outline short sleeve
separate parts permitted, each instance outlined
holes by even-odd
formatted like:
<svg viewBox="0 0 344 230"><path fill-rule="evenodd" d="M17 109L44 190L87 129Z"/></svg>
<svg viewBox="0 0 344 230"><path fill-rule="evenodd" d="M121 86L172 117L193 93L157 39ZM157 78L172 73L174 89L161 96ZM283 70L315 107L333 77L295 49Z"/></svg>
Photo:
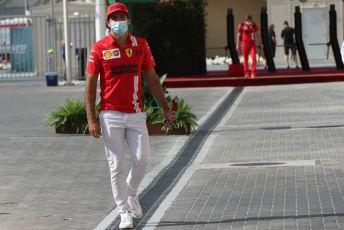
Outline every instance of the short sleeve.
<svg viewBox="0 0 344 230"><path fill-rule="evenodd" d="M149 46L147 41L145 39L144 41L144 56L143 60L142 67L143 70L150 69L155 67L155 61L152 54Z"/></svg>
<svg viewBox="0 0 344 230"><path fill-rule="evenodd" d="M258 32L259 31L259 27L255 22L254 27L254 32Z"/></svg>
<svg viewBox="0 0 344 230"><path fill-rule="evenodd" d="M241 22L238 26L237 32L240 33L242 33L242 26Z"/></svg>
<svg viewBox="0 0 344 230"><path fill-rule="evenodd" d="M88 61L87 70L88 73L98 75L100 71L101 62L96 45L93 45L93 46L90 53Z"/></svg>

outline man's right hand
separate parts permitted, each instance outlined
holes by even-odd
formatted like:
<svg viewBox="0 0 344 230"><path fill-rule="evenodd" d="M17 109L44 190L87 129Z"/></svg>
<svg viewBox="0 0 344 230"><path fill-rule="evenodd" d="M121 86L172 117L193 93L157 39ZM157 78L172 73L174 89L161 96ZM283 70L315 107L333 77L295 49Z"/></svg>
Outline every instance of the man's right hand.
<svg viewBox="0 0 344 230"><path fill-rule="evenodd" d="M88 123L88 127L90 136L92 136L96 138L99 138L101 135L101 130L100 125L98 121L89 121Z"/></svg>
<svg viewBox="0 0 344 230"><path fill-rule="evenodd" d="M240 52L240 46L238 44L236 47L236 50L239 54Z"/></svg>

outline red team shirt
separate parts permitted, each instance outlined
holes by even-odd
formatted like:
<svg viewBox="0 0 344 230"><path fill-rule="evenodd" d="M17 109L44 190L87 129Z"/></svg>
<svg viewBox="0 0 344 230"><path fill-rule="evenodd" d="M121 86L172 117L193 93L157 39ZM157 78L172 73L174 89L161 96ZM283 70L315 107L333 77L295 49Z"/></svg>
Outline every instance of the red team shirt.
<svg viewBox="0 0 344 230"><path fill-rule="evenodd" d="M255 40L254 37L254 33L256 33L259 29L257 25L253 22L251 24L247 24L247 21L242 22L244 23L239 24L238 29L238 31L241 35L242 43L243 45L247 45L254 44Z"/></svg>
<svg viewBox="0 0 344 230"><path fill-rule="evenodd" d="M155 62L150 50L148 43L145 39L133 36L129 34L127 43L123 49L117 45L111 32L107 37L95 43L90 54L87 69L88 73L97 75L100 74L100 82L101 90L100 94L101 98L100 107L100 111L105 110L112 110L129 113L142 112L144 111L141 98L142 92L142 88L141 71L156 67L155 66Z"/></svg>

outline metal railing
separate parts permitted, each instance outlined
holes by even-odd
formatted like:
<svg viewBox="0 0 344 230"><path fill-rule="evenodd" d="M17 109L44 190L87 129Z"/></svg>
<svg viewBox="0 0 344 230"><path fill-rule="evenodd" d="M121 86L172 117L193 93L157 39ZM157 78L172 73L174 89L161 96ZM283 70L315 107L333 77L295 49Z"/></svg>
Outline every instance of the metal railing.
<svg viewBox="0 0 344 230"><path fill-rule="evenodd" d="M65 66L62 49L63 39L64 35L62 18L56 18L53 20L48 16L34 16L32 17L21 17L23 18L14 17L0 18L0 81L7 80L36 80L43 79L48 72L56 72L62 81L65 77ZM95 20L91 17L69 17L71 55L72 79L77 80L84 79L87 59L90 47L95 40Z"/></svg>

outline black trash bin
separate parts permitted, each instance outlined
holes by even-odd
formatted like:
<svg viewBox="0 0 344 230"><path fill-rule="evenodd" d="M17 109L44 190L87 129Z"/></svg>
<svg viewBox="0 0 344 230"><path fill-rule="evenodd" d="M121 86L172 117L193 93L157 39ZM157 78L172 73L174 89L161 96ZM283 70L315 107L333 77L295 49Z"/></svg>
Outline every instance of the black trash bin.
<svg viewBox="0 0 344 230"><path fill-rule="evenodd" d="M58 86L58 74L56 73L46 73L45 78L46 76L46 82L47 86Z"/></svg>
<svg viewBox="0 0 344 230"><path fill-rule="evenodd" d="M78 70L78 74L77 79L80 80L85 80L85 74L87 62L87 57L88 59L87 52L87 48L76 48L75 51L77 60Z"/></svg>

